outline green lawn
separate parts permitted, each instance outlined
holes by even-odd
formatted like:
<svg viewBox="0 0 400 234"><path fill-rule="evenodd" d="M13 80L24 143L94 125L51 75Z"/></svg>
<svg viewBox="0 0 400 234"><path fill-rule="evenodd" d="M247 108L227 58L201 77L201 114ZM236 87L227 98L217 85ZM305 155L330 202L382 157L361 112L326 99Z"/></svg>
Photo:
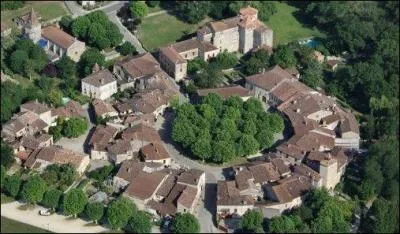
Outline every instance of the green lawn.
<svg viewBox="0 0 400 234"><path fill-rule="evenodd" d="M51 233L47 230L41 229L33 226L22 223L3 217L1 217L1 233Z"/></svg>
<svg viewBox="0 0 400 234"><path fill-rule="evenodd" d="M149 12L148 10L149 15L151 13L157 12L163 10L158 4L157 6L153 7L148 7Z"/></svg>
<svg viewBox="0 0 400 234"><path fill-rule="evenodd" d="M280 2L276 2L277 9L277 13L276 13L270 18L268 22L265 22L268 26L274 30L274 45L283 44L293 41L305 38L314 37L324 37L324 35L316 29L305 27L294 17L293 13L297 11L298 9L285 3Z"/></svg>
<svg viewBox="0 0 400 234"><path fill-rule="evenodd" d="M158 15L144 18L138 29L138 35L139 39L146 50L153 51L159 48L167 45L174 42L183 36L183 35L192 33L196 31L199 27L203 25L212 19L208 18L197 24L189 24L179 20L174 16L167 13Z"/></svg>
<svg viewBox="0 0 400 234"><path fill-rule="evenodd" d="M41 21L45 21L49 20L65 15L69 14L69 12L64 5L64 3L60 1L59 2L55 1L45 1L43 2L39 1L35 2L31 1L27 1L23 7L19 9L15 10L7 10L1 11L1 22L11 26L12 22L12 19L19 16L23 15L30 11L32 7L41 19Z"/></svg>

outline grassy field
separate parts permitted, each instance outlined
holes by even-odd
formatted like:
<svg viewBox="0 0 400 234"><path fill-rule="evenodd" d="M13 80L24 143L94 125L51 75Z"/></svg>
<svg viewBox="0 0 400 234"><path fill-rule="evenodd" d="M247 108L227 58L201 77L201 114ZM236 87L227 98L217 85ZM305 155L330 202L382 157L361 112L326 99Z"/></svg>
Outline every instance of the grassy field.
<svg viewBox="0 0 400 234"><path fill-rule="evenodd" d="M277 13L276 13L270 18L268 22L265 22L268 26L274 30L274 45L283 44L293 41L305 38L314 37L324 37L324 35L316 29L305 27L294 17L294 14L298 9L285 3L280 2L276 2L277 9Z"/></svg>
<svg viewBox="0 0 400 234"><path fill-rule="evenodd" d="M11 26L13 18L23 15L30 11L32 7L41 19L41 21L45 21L49 20L65 15L69 14L69 12L64 5L64 3L60 1L28 1L22 8L15 10L7 10L1 11L1 22Z"/></svg>
<svg viewBox="0 0 400 234"><path fill-rule="evenodd" d="M22 223L3 217L1 217L1 233L50 233L49 231L42 229L29 225Z"/></svg>
<svg viewBox="0 0 400 234"><path fill-rule="evenodd" d="M138 35L139 39L146 50L153 51L160 47L162 47L174 42L179 39L186 34L189 34L194 32L201 26L212 19L208 18L197 24L188 24L178 19L174 16L167 13L158 15L153 16L143 19L143 22L139 26L138 31Z"/></svg>

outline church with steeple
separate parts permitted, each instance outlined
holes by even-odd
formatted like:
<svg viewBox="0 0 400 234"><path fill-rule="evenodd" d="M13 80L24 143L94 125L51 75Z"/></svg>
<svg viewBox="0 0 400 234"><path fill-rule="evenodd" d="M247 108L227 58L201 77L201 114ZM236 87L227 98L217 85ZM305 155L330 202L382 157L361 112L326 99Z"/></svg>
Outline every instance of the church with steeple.
<svg viewBox="0 0 400 234"><path fill-rule="evenodd" d="M65 55L68 55L73 61L78 62L82 54L86 48L85 43L70 35L62 30L56 25L50 25L42 28L42 25L40 21L39 22L40 18L32 8L30 12L16 19L16 23L19 28L22 29L23 35L31 40L36 44L43 48L49 56L52 62L56 61Z"/></svg>

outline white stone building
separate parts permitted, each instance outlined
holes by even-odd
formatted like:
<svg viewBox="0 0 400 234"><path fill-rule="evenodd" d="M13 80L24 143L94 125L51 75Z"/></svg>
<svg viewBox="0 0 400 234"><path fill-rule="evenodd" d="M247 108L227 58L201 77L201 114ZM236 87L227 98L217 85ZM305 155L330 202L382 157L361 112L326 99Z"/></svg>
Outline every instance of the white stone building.
<svg viewBox="0 0 400 234"><path fill-rule="evenodd" d="M82 79L82 94L88 96L92 98L97 98L103 100L107 99L117 92L117 81L114 77L112 73L107 69L99 70L98 65L96 64L92 74Z"/></svg>

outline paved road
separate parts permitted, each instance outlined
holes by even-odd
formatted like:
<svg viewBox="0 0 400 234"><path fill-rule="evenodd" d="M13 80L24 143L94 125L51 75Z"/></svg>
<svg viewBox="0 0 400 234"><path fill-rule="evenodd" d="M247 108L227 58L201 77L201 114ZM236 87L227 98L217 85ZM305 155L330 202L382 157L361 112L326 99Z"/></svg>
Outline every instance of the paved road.
<svg viewBox="0 0 400 234"><path fill-rule="evenodd" d="M141 54L146 52L137 38L128 30L124 27L118 18L116 14L119 9L124 6L124 4L128 3L130 1L114 1L102 7L89 11L84 10L81 6L76 3L76 1L64 1L65 4L71 13L74 18L80 16L87 14L93 11L100 10L104 11L110 20L111 21L116 24L119 29L119 31L123 34L124 38L124 41L128 41L134 45L137 51Z"/></svg>
<svg viewBox="0 0 400 234"><path fill-rule="evenodd" d="M19 207L24 204L17 201L1 205L1 216L20 222L26 223L36 227L48 230L52 232L59 233L63 233L67 232L72 233L92 233L109 232L110 230L104 227L98 225L92 226L91 223L79 218L75 219L72 219L66 216L62 215L56 213L50 216L40 216L38 213L40 209L45 209L44 207L38 206L32 209L28 210L20 210Z"/></svg>

